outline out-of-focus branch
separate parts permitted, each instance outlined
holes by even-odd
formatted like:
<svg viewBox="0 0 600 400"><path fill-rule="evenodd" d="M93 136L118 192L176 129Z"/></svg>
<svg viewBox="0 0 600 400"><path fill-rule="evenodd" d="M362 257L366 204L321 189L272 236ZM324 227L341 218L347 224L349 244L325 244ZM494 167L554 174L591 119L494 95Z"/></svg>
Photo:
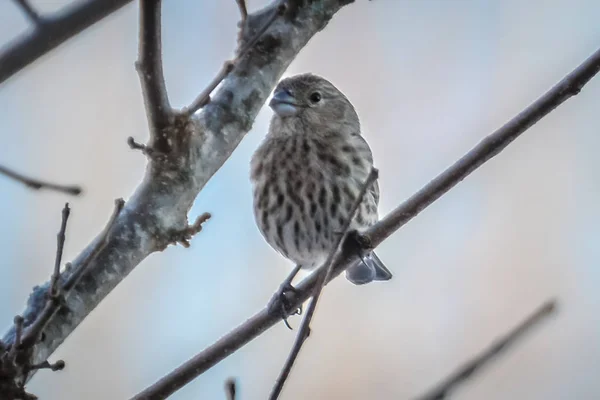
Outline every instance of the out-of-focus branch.
<svg viewBox="0 0 600 400"><path fill-rule="evenodd" d="M447 398L456 387L473 376L502 353L506 351L513 345L521 339L523 339L525 334L535 326L541 323L543 319L553 314L556 309L556 302L552 300L544 304L507 334L498 340L487 349L475 357L459 367L447 378L426 394L416 398L416 400L443 400Z"/></svg>
<svg viewBox="0 0 600 400"><path fill-rule="evenodd" d="M225 385L226 397L227 400L236 400L236 384L235 379L231 378L226 381Z"/></svg>
<svg viewBox="0 0 600 400"><path fill-rule="evenodd" d="M459 160L427 184L420 190L362 235L362 240L367 239L362 245L374 248L430 204L448 191L484 163L502 151L506 146L540 119L571 97L579 93L583 87L600 69L600 48L579 66L545 94L499 129L491 134ZM134 397L135 400L153 400L166 398L180 388L282 320L281 313L275 312L266 307L203 351L199 353ZM330 281L346 269L352 263L358 261L359 245L348 237L344 242L342 251L334 264L333 269L326 281ZM294 310L311 297L323 270L309 276L296 286L297 291L289 307ZM154 394L154 397L147 397L148 393Z"/></svg>
<svg viewBox="0 0 600 400"><path fill-rule="evenodd" d="M472 172L499 153L514 140L529 128L561 104L573 96L577 95L580 91L600 70L600 48L574 70L543 95L500 128L485 138L475 147L389 214L366 233L371 239L374 246L379 244L436 200L460 182Z"/></svg>
<svg viewBox="0 0 600 400"><path fill-rule="evenodd" d="M85 29L129 3L132 0L79 0L75 4L67 6L56 13L45 17L37 22L34 29L16 38L0 49L0 84L39 58ZM22 7L29 4L24 0L17 0ZM36 15L35 11L31 9Z"/></svg>
<svg viewBox="0 0 600 400"><path fill-rule="evenodd" d="M257 12L248 15L240 40L241 50L251 41L254 45L237 58L235 68L224 77L212 99L197 113L190 115L177 111L163 129L154 132L151 119L151 141L145 152L149 157L145 177L114 222L107 244L96 253L97 243L103 239L99 236L72 262L70 271L83 271L78 281L74 283L67 299L51 317L43 330L44 340L36 343L31 352L32 363L42 364L90 312L143 260L151 254L175 243L187 244L191 235L199 231L200 225L208 216L201 215L193 225L188 224L188 213L197 195L211 177L226 161L248 131L263 104L287 67L312 36L324 28L332 17L349 0L313 0L309 3L300 1L293 18L272 16L279 13L280 1L276 0L272 4ZM33 290L23 314L26 326L42 312L46 303L46 295L50 281ZM169 145L166 153L151 150L155 134L166 136ZM3 341L7 348L16 342L17 331L13 326L4 336ZM141 13L154 19L157 14L144 14L152 4L142 1ZM257 40L255 34L272 20ZM70 274L67 270L60 278L66 280ZM148 101L148 112L156 111ZM158 35L151 40L158 46ZM93 260L87 261L90 254L94 254ZM145 19L143 26L150 26ZM138 148L134 140L129 142Z"/></svg>
<svg viewBox="0 0 600 400"><path fill-rule="evenodd" d="M337 239L325 262L321 268L323 272L319 274L318 280L306 313L298 330L294 344L269 397L270 400L276 400L279 396L295 361L305 341L311 332L310 323L314 314L318 300L334 264L334 258L338 253L338 249L345 239L352 220L363 199L366 192L377 178L379 172L374 168L372 168L357 197L348 215L340 235Z"/></svg>
<svg viewBox="0 0 600 400"><path fill-rule="evenodd" d="M72 185L63 185L46 182L31 178L25 176L12 170L0 165L0 174L4 175L10 178L23 184L32 189L38 190L41 189L47 189L56 191L61 192L72 195L77 195L81 194L82 190L80 186Z"/></svg>
<svg viewBox="0 0 600 400"><path fill-rule="evenodd" d="M247 18L248 14L247 10L246 1L244 0L236 0L240 13L241 19L240 25L243 26Z"/></svg>
<svg viewBox="0 0 600 400"><path fill-rule="evenodd" d="M35 25L38 25L44 22L42 18L39 14L31 5L28 0L14 0L17 4L22 10L30 21L31 22Z"/></svg>

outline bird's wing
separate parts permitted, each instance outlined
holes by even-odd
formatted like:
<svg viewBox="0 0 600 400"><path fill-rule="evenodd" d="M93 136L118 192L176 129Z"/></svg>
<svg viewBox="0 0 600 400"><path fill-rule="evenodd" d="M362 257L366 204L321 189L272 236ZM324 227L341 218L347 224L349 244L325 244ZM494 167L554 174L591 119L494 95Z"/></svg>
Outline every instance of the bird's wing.
<svg viewBox="0 0 600 400"><path fill-rule="evenodd" d="M373 158L371 149L364 137L358 133L352 135L364 148L368 150L368 162L373 166ZM376 205L378 205L380 196L380 191L379 187L378 180L375 180L371 187L368 191L367 194L372 196ZM370 172L368 170L367 174Z"/></svg>

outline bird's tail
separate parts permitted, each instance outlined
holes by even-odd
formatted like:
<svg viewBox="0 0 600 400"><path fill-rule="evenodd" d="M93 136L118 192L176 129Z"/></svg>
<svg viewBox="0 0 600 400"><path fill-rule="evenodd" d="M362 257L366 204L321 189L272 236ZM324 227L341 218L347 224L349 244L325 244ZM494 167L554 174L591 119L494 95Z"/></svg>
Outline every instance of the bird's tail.
<svg viewBox="0 0 600 400"><path fill-rule="evenodd" d="M374 281L386 281L392 279L392 274L373 251L365 256L355 264L349 267L346 271L346 278L355 285L362 285Z"/></svg>

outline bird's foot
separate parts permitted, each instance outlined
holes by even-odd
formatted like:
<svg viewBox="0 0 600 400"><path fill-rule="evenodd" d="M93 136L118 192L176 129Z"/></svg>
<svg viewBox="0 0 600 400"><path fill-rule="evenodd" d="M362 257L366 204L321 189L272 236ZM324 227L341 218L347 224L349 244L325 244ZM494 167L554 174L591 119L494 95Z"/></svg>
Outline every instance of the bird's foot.
<svg viewBox="0 0 600 400"><path fill-rule="evenodd" d="M371 238L368 235L361 233L356 230L350 230L347 235L349 239L355 243L360 250L365 251L369 251L373 249Z"/></svg>
<svg viewBox="0 0 600 400"><path fill-rule="evenodd" d="M353 252L357 252L361 257L372 250L372 242L370 237L358 231L353 229L354 230L348 230L346 234L348 239L342 244L345 246L350 246L350 250ZM343 236L344 232L335 231L333 232L335 236Z"/></svg>
<svg viewBox="0 0 600 400"><path fill-rule="evenodd" d="M280 314L286 326L291 330L292 329L287 320L290 315L302 315L302 306L294 307L297 297L298 290L286 280L280 287L270 300L268 305L270 313Z"/></svg>

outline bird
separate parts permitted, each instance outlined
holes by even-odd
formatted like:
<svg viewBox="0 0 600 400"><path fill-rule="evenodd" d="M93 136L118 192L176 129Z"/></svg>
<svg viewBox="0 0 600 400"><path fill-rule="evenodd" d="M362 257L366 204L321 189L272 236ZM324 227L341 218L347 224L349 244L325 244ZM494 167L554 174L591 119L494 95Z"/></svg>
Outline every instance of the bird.
<svg viewBox="0 0 600 400"><path fill-rule="evenodd" d="M266 136L252 156L250 166L254 215L258 229L269 245L296 265L281 289L293 289L291 282L300 269L311 271L323 264L335 245L337 237L342 231L352 207L373 166L372 151L361 133L359 117L353 105L344 94L325 78L306 72L280 80L268 105L274 112ZM361 285L374 281L386 281L392 278L392 273L372 250L346 269L346 277L352 284ZM375 180L365 194L350 224L349 230L360 232L378 222L379 185Z"/></svg>

